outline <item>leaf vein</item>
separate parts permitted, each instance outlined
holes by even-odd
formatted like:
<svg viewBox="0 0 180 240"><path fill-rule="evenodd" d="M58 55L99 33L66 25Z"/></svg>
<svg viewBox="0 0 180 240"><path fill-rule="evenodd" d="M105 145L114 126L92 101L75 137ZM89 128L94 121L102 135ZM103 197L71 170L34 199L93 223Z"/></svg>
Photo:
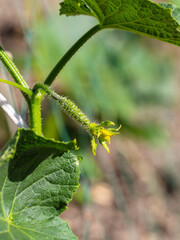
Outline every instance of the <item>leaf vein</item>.
<svg viewBox="0 0 180 240"><path fill-rule="evenodd" d="M53 172L46 175L45 175L39 179L38 179L24 189L16 195L15 199L14 200L25 191L33 185L42 180L43 179L45 179L47 181L45 178L50 175L54 173L59 172L61 169L58 170ZM71 184L65 184L67 185L64 184L60 186L66 186Z"/></svg>
<svg viewBox="0 0 180 240"><path fill-rule="evenodd" d="M1 205L3 213L5 218L7 217L5 212L4 205L3 201L4 203L3 198L3 191L5 184L7 180L7 177L6 177L2 186L1 193L2 191L1 198Z"/></svg>

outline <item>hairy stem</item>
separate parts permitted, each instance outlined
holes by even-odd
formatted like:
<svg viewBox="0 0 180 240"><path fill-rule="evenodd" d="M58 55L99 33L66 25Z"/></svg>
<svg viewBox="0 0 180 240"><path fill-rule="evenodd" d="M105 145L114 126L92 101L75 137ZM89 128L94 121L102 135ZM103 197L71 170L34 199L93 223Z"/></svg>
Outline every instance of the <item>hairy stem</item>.
<svg viewBox="0 0 180 240"><path fill-rule="evenodd" d="M9 57L8 55L0 45L0 59L3 63L7 69L8 71L11 75L16 83L24 87L25 88L29 89L29 86L28 85L20 73L16 66ZM29 106L29 98L27 94L23 92L22 93L28 104Z"/></svg>
<svg viewBox="0 0 180 240"><path fill-rule="evenodd" d="M42 132L42 128L41 111L41 105L42 99L44 95L44 91L40 89L38 89L34 91L33 92L30 103L29 108L29 114L30 128L34 130L34 132L38 135L43 135Z"/></svg>
<svg viewBox="0 0 180 240"><path fill-rule="evenodd" d="M20 73L17 67L16 66L9 57L7 53L5 52L1 46L0 47L0 59L3 63L13 78L17 85L18 85L22 86L22 90L18 87L21 91L27 103L29 111L29 118L30 126L37 134L42 135L41 124L41 101L43 96L40 97L38 93L33 93L35 94L30 93L31 91L28 85ZM27 90L25 93L24 89L28 89Z"/></svg>
<svg viewBox="0 0 180 240"><path fill-rule="evenodd" d="M91 29L78 40L66 53L55 66L47 77L45 81L44 82L45 85L50 86L55 79L56 77L66 64L71 58L85 42L89 39L96 33L100 30L101 30L101 27L98 25L97 25Z"/></svg>

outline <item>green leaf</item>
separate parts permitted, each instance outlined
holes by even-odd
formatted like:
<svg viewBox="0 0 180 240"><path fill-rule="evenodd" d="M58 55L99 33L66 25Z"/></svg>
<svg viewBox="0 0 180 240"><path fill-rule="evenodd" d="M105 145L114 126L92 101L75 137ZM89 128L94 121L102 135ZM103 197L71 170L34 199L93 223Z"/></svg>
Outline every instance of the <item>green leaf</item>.
<svg viewBox="0 0 180 240"><path fill-rule="evenodd" d="M96 154L97 144L94 137L93 137L91 141L92 151L95 156Z"/></svg>
<svg viewBox="0 0 180 240"><path fill-rule="evenodd" d="M164 5L161 6L156 3L152 2L148 0L98 0L65 0L61 5L60 14L73 15L78 15L82 14L92 16L98 19L101 29L108 28L120 29L144 35L180 46L180 24L179 20L180 10L173 5L173 11L170 6Z"/></svg>
<svg viewBox="0 0 180 240"><path fill-rule="evenodd" d="M79 185L78 181L80 172L79 171L78 160L76 156L69 152L69 150L75 150L76 146L75 141L71 142L65 143L47 139L37 135L31 130L19 129L0 155L0 239L6 240L11 239L24 240L28 239L41 240L55 240L53 239L62 240L77 239L71 231L67 223L62 220L58 217L60 213L66 209L68 204Z"/></svg>

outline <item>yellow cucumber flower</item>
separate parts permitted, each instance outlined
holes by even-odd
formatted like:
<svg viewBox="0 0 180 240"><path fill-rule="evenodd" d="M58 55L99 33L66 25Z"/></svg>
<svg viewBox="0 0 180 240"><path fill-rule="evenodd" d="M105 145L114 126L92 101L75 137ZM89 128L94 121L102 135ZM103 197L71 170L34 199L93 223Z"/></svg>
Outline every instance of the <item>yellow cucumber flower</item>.
<svg viewBox="0 0 180 240"><path fill-rule="evenodd" d="M99 142L108 152L109 154L109 149L107 145L108 142L110 145L110 138L115 135L118 134L119 134L119 129L120 131L121 126L118 128L117 129L113 128L106 128L104 127L108 127L112 125L116 125L112 122L108 121L105 121L100 124L92 123L91 122L88 126L88 129L92 136L91 144L92 146L92 150L94 155L96 154L96 150L97 146L95 139L96 137L99 141Z"/></svg>

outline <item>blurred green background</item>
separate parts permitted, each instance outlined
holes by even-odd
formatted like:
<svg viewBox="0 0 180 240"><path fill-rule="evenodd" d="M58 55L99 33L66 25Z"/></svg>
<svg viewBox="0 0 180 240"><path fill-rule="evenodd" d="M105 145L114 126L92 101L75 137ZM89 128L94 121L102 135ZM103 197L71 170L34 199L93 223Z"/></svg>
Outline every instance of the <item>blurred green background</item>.
<svg viewBox="0 0 180 240"><path fill-rule="evenodd" d="M43 104L43 133L47 137L65 141L76 138L80 149L77 155L84 156L81 165L81 185L68 210L63 213L62 217L70 222L71 227L80 240L101 240L105 239L114 240L121 239L126 240L145 239L171 239L176 240L180 239L180 208L179 204L180 196L180 179L179 175L180 165L180 133L178 129L180 120L180 109L178 92L180 88L178 80L180 72L178 67L180 52L178 47L151 39L122 31L112 30L107 30L99 33L80 49L63 70L52 86L57 92L72 99L86 114L93 121L109 120L122 125L119 136L114 137L110 146L110 152L109 156L102 147L98 146L97 157L92 156L89 134L66 116L55 102L44 99ZM59 1L55 0L30 1L22 0L1 0L0 7L0 41L4 48L11 53L16 64L31 87L37 82L42 82L59 59L68 49L79 38L97 22L89 17L58 17ZM27 120L27 107L18 91L1 84L2 92L17 111ZM4 146L17 129L0 108L0 148ZM11 79L1 63L0 76L5 79Z"/></svg>

